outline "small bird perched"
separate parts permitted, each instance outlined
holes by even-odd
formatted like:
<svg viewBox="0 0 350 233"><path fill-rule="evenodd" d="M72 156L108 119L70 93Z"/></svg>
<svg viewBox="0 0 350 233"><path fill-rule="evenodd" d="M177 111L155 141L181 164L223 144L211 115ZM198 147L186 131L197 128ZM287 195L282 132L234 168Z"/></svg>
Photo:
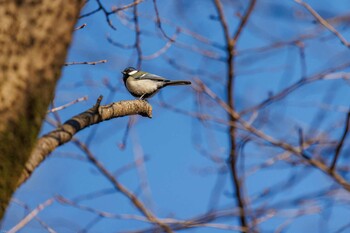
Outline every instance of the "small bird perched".
<svg viewBox="0 0 350 233"><path fill-rule="evenodd" d="M190 85L192 82L183 80L176 81L172 81L164 78L160 76L149 73L142 71L137 70L132 67L126 67L123 72L123 80L125 85L127 89L134 97L138 97L140 99L146 99L151 97L155 94L162 88L167 86L176 85Z"/></svg>

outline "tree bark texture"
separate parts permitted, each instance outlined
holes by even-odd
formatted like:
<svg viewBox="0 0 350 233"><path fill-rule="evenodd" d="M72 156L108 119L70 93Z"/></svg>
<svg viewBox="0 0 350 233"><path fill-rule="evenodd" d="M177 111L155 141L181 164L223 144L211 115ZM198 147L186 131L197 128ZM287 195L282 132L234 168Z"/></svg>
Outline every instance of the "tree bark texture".
<svg viewBox="0 0 350 233"><path fill-rule="evenodd" d="M34 145L48 106L53 97L56 84L66 57L68 47L71 41L73 29L82 6L82 0L0 0L0 7L0 134L0 219L2 219L4 212L13 193L17 189L18 180Z"/></svg>
<svg viewBox="0 0 350 233"><path fill-rule="evenodd" d="M59 146L72 140L75 134L89 126L105 121L120 117L139 114L139 115L151 118L152 116L152 107L147 101L141 100L122 101L103 106L100 106L101 96L95 106L90 109L75 116L67 121L55 130L48 133L40 138L37 142L22 172L22 174L18 181L18 186L25 182L35 170L53 150Z"/></svg>

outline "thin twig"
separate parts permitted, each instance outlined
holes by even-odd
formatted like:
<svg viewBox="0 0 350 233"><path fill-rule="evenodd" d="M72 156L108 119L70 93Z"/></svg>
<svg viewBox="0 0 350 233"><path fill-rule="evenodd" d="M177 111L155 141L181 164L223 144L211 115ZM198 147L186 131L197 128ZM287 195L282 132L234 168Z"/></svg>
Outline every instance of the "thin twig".
<svg viewBox="0 0 350 233"><path fill-rule="evenodd" d="M303 130L302 128L298 128L298 132L299 142L300 151L303 152L304 150L304 139Z"/></svg>
<svg viewBox="0 0 350 233"><path fill-rule="evenodd" d="M226 60L227 68L227 77L226 92L227 104L230 109L235 109L233 95L234 97L234 86L233 88L234 80L234 64L233 60L234 52L234 44L230 37L229 29L220 0L214 0L216 9L219 15L221 25L224 35L226 43L227 55L227 62ZM245 207L244 196L242 192L241 181L238 175L238 171L236 166L238 158L236 148L236 128L232 125L228 127L229 144L230 142L229 162L235 193L237 205L239 206L240 212L240 223L242 228L249 228L247 223ZM232 115L228 113L229 121L235 122L236 119L233 118Z"/></svg>
<svg viewBox="0 0 350 233"><path fill-rule="evenodd" d="M83 62L68 62L64 64L65 66L74 65L79 65L84 64L93 65L105 63L108 61L106 60L99 60L99 61Z"/></svg>
<svg viewBox="0 0 350 233"><path fill-rule="evenodd" d="M118 147L122 150L124 150L126 146L128 137L129 137L129 133L131 128L135 123L137 119L136 118L135 116L131 116L128 121L128 123L125 129L125 131L123 137L122 142L118 144Z"/></svg>
<svg viewBox="0 0 350 233"><path fill-rule="evenodd" d="M87 24L85 23L80 26L74 29L74 31L80 30L81 29L87 26Z"/></svg>
<svg viewBox="0 0 350 233"><path fill-rule="evenodd" d="M234 35L232 40L236 43L238 39L241 34L243 29L247 23L249 18L250 17L253 10L256 4L256 0L250 0L250 2L248 6L248 8L245 13L242 19L241 20L239 25Z"/></svg>
<svg viewBox="0 0 350 233"><path fill-rule="evenodd" d="M21 229L27 224L43 210L48 206L52 204L54 200L55 199L51 198L45 201L45 202L40 204L33 210L27 215L19 222L12 228L8 231L6 232L9 233L15 233L19 231Z"/></svg>
<svg viewBox="0 0 350 233"><path fill-rule="evenodd" d="M45 222L36 215L35 217L34 215L34 219L44 228L50 233L57 233L56 231ZM27 211L29 212L30 209L28 205L19 200L15 198L12 198L11 202L15 203L23 208ZM1 229L1 225L0 223L0 227Z"/></svg>
<svg viewBox="0 0 350 233"><path fill-rule="evenodd" d="M92 11L87 13L80 16L79 19L86 17L87 17L96 13L102 9L100 5L98 8Z"/></svg>
<svg viewBox="0 0 350 233"><path fill-rule="evenodd" d="M68 107L74 104L80 102L85 101L89 98L86 96L79 98L68 103L60 106L58 107L53 108L47 111L47 113L52 113L58 111L59 111Z"/></svg>
<svg viewBox="0 0 350 233"><path fill-rule="evenodd" d="M229 44L231 39L230 38L229 30L227 22L225 18L223 8L221 3L220 0L214 0L215 5L217 12L218 12L220 21L223 31L226 42L226 47Z"/></svg>
<svg viewBox="0 0 350 233"><path fill-rule="evenodd" d="M146 206L130 191L124 186L101 164L91 152L86 145L77 139L73 137L72 141L86 154L88 158L105 177L112 183L115 188L126 196L133 204L149 221L154 223L158 225L159 227L163 228L164 231L168 233L172 233L173 232L169 226L161 221L148 210Z"/></svg>
<svg viewBox="0 0 350 233"><path fill-rule="evenodd" d="M92 11L87 13L80 16L79 18L83 18L89 16L98 12L102 10L105 15L106 20L109 26L114 30L116 30L115 26L112 23L109 17L111 13L107 11L105 7L104 7L100 1L101 0L96 0L97 5L98 3L98 8Z"/></svg>
<svg viewBox="0 0 350 233"><path fill-rule="evenodd" d="M228 229L242 232L246 232L248 230L245 228L243 228L239 226L235 226L223 224L224 225L218 224L213 224L209 223L215 220L232 216L236 216L240 215L238 209L234 208L235 209L229 208L231 209L215 211L211 211L202 215L186 220L181 220L166 218L168 219L162 219L165 223L171 224L173 230L177 230L179 231L185 229L204 227L209 227L221 229L225 228ZM127 231L130 233L152 233L157 232L156 228L152 227L147 229L132 231Z"/></svg>
<svg viewBox="0 0 350 233"><path fill-rule="evenodd" d="M106 20L109 26L114 30L116 30L116 28L112 23L112 22L109 17L110 15L108 11L103 7L101 2L99 1L101 0L96 0L97 4L98 3L100 10L102 10L104 12Z"/></svg>
<svg viewBox="0 0 350 233"><path fill-rule="evenodd" d="M336 164L343 146L345 140L347 136L349 131L350 121L350 109L347 114L347 115L345 123L344 131L340 140L335 150L335 152L332 163L330 167L330 170L334 170L336 166Z"/></svg>
<svg viewBox="0 0 350 233"><path fill-rule="evenodd" d="M299 53L301 69L301 79L306 78L307 74L307 67L305 55L305 46L303 42L299 41L298 40L295 44L298 48L299 49Z"/></svg>
<svg viewBox="0 0 350 233"><path fill-rule="evenodd" d="M299 147L295 147L283 141L280 141L254 127L250 124L241 118L240 114L232 109L220 98L210 89L201 81L199 79L195 79L198 85L200 85L205 93L218 103L226 111L232 115L235 120L241 124L245 130L251 133L261 139L275 146L290 152L293 154L297 155L304 159L309 164L317 168L324 173L328 175L336 182L349 192L350 192L350 183L343 177L338 173L330 169L326 164L321 161L312 158L304 152L304 153L301 152Z"/></svg>
<svg viewBox="0 0 350 233"><path fill-rule="evenodd" d="M226 52L227 58L226 60L227 68L226 99L228 107L233 110L235 109L234 94L235 88L234 90L235 73L234 60L235 48L237 41L251 14L255 6L256 0L251 0L245 13L234 35L231 40L228 23L225 18L224 11L220 0L214 0L215 6L219 16L219 20L223 31L226 44ZM246 218L246 204L244 200L244 196L242 188L242 180L239 178L237 165L238 155L236 148L236 129L234 125L230 125L228 128L228 132L230 145L230 149L229 160L233 183L235 190L235 194L237 199L237 203L240 209L240 221L242 229L249 229L249 225ZM229 121L235 122L237 118L234 118L232 114L228 113Z"/></svg>
<svg viewBox="0 0 350 233"><path fill-rule="evenodd" d="M173 37L171 38L172 40L167 41L167 43L160 49L154 53L150 55L145 56L144 55L142 59L145 60L149 60L154 59L165 53L171 46L175 41L180 31L181 30L177 30Z"/></svg>
<svg viewBox="0 0 350 233"><path fill-rule="evenodd" d="M145 203L148 207L150 210L154 209L154 202L152 196L151 188L149 183L148 178L147 170L145 165L146 157L143 151L143 149L141 145L135 132L136 131L134 131L131 136L132 136L134 159L138 176L139 183L140 189L141 194Z"/></svg>
<svg viewBox="0 0 350 233"><path fill-rule="evenodd" d="M71 206L88 212L96 214L98 216L100 216L106 218L115 219L136 220L145 222L149 222L150 221L146 218L142 216L125 214L117 214L109 212L97 210L97 209L87 206L78 204L77 202L66 198L62 196L56 196L55 199L56 199L58 203Z"/></svg>
<svg viewBox="0 0 350 233"><path fill-rule="evenodd" d="M114 30L116 30L116 28L112 23L112 22L109 17L110 17L110 15L127 9L137 5L144 1L145 0L135 0L133 3L125 5L121 7L115 8L117 7L113 7L111 11L107 11L100 1L101 0L96 0L97 5L98 3L98 8L92 11L82 15L78 18L82 18L87 17L100 11L104 11L103 12L105 15L106 20L109 26Z"/></svg>
<svg viewBox="0 0 350 233"><path fill-rule="evenodd" d="M126 164L120 168L118 169L114 172L113 173L114 176L118 177L124 173L126 173L128 171L137 167L139 163L143 162L144 163L148 161L149 159L149 157L145 156L142 159L142 161L140 158L135 160L134 161L127 164Z"/></svg>
<svg viewBox="0 0 350 233"><path fill-rule="evenodd" d="M118 42L114 40L108 35L105 37L107 37L107 41L113 45L120 48L127 49L133 49L135 48L135 44L131 45L126 45Z"/></svg>
<svg viewBox="0 0 350 233"><path fill-rule="evenodd" d="M159 14L158 8L157 5L156 0L153 0L154 9L156 14L156 23L163 36L171 42L175 42L175 39L169 37L165 32L162 26L161 20Z"/></svg>
<svg viewBox="0 0 350 233"><path fill-rule="evenodd" d="M345 69L350 67L350 62L346 62L335 67L329 68L316 74L309 77L300 79L291 85L285 88L273 95L264 100L260 103L252 107L247 108L241 111L239 114L244 115L250 112L254 112L267 106L284 98L289 94L295 91L304 85L327 79L338 79L342 78L343 79L348 78L344 75L339 75L337 72L335 76L332 75L333 71L334 72Z"/></svg>
<svg viewBox="0 0 350 233"><path fill-rule="evenodd" d="M137 53L137 68L140 69L142 64L142 54L141 43L140 36L141 38L141 33L139 24L137 8L137 4L135 4L133 8L134 9L133 14L134 12L134 19L133 17L134 22L135 32L135 45ZM136 1L137 0L133 1L136 2Z"/></svg>
<svg viewBox="0 0 350 233"><path fill-rule="evenodd" d="M75 31L79 30L85 27L86 27L87 24L85 23L74 29L74 31Z"/></svg>
<svg viewBox="0 0 350 233"><path fill-rule="evenodd" d="M145 0L134 0L134 2L121 7L111 9L113 10L107 14L109 14L118 13L116 12L122 11L129 8L133 7L139 4Z"/></svg>
<svg viewBox="0 0 350 233"><path fill-rule="evenodd" d="M318 14L310 5L306 3L301 0L293 0L297 3L303 6L314 16L317 21L329 30L335 35L338 37L342 44L346 46L346 47L350 47L350 43L343 37L341 33L340 33L329 23Z"/></svg>

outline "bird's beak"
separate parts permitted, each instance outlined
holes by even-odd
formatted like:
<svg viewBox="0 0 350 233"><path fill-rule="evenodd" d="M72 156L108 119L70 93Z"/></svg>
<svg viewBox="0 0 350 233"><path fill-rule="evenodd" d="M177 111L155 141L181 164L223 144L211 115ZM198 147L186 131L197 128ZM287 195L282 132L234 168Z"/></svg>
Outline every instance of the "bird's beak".
<svg viewBox="0 0 350 233"><path fill-rule="evenodd" d="M125 75L127 73L123 71L121 73Z"/></svg>

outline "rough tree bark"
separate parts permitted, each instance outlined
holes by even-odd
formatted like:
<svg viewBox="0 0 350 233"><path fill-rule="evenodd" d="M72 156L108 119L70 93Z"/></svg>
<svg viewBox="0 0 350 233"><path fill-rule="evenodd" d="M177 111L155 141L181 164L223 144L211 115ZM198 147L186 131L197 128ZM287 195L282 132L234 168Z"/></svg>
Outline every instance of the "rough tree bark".
<svg viewBox="0 0 350 233"><path fill-rule="evenodd" d="M34 145L48 106L53 97L55 86L67 53L67 49L71 41L73 29L82 6L82 0L1 0L0 6L0 120L0 219L2 219L4 212L13 193L17 187L18 180Z"/></svg>
<svg viewBox="0 0 350 233"><path fill-rule="evenodd" d="M51 152L59 146L72 140L76 133L94 124L120 117L137 114L146 117L152 118L152 107L147 101L141 100L135 100L115 102L104 106L100 105L103 96L100 96L96 104L88 110L79 114L68 120L57 128L38 139L36 145L33 149L31 155L27 161L25 167L22 172L21 176L18 181L18 185L20 185L26 181L34 171L44 160Z"/></svg>

